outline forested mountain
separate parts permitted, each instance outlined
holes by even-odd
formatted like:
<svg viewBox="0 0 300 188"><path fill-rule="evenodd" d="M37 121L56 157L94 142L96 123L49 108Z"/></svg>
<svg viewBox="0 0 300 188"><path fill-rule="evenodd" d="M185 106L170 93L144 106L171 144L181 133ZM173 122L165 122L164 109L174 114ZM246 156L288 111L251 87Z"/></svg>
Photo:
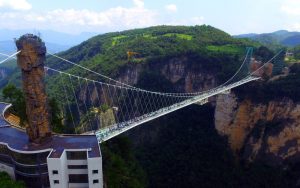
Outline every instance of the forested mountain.
<svg viewBox="0 0 300 188"><path fill-rule="evenodd" d="M131 30L120 32L109 33L96 36L64 52L57 54L71 61L78 63L101 73L115 77L119 76L124 68L134 65L142 65L151 62L162 62L174 57L189 56L190 61L199 63L201 62L206 66L211 66L217 69L223 69L218 76L229 77L239 65L241 59L246 51L246 47L250 46L259 47L259 43L252 42L246 39L234 39L228 34L222 31L212 27L203 25L203 26L188 27L182 26L162 26ZM61 61L55 58L49 56L47 59L47 65L54 68L58 68L64 70L71 68L70 64ZM11 75L6 81L10 80L17 83L20 78L18 73ZM83 72L72 67L72 72L77 72L85 76L92 76L87 72ZM128 60L127 53L129 51L138 53L134 57Z"/></svg>
<svg viewBox="0 0 300 188"><path fill-rule="evenodd" d="M298 45L300 45L300 32L290 32L285 30L282 30L271 33L257 34L245 34L234 36L236 38L246 38L259 42L264 45L273 47L274 48L278 48L279 46L294 47Z"/></svg>
<svg viewBox="0 0 300 188"><path fill-rule="evenodd" d="M28 29L18 30L0 29L0 41L3 41L12 40L21 36L27 33L32 33L40 36L44 41L56 44L61 45L71 46L76 45L91 37L97 35L94 33L85 33L87 32L76 34L71 34L65 33L49 30L42 30Z"/></svg>
<svg viewBox="0 0 300 188"><path fill-rule="evenodd" d="M14 41L12 40L7 40L5 41L0 41L0 52L3 53L7 54L11 54L15 52L16 52L16 46ZM72 46L70 45L65 45L59 44L48 42L46 42L46 45L49 52L56 53L69 49Z"/></svg>
<svg viewBox="0 0 300 188"><path fill-rule="evenodd" d="M93 70L101 72L107 75L117 76L121 67L128 67L130 63L137 64L146 64L153 61L162 61L169 58L183 56L181 55L193 56L193 61L203 61L206 65L219 67L225 70L227 66L234 66L234 64L226 63L221 58L226 58L238 60L243 56L248 46L260 47L259 43L252 42L246 39L234 39L228 34L222 31L212 27L203 25L203 26L188 27L182 26L162 26L111 33L100 35L92 38L78 45L65 52L60 53L59 55L93 69ZM59 67L64 70L71 67L65 63L59 63L55 58L49 57L48 64L54 67ZM138 53L133 58L128 60L127 51ZM210 63L211 59L216 57L216 60ZM223 63L224 67L219 66Z"/></svg>

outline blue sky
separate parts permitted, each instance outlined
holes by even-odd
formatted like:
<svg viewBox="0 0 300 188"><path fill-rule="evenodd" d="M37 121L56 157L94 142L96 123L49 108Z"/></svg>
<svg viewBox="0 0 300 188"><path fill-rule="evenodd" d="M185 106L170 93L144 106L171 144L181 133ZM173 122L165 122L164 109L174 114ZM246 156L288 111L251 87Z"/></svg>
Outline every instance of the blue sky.
<svg viewBox="0 0 300 188"><path fill-rule="evenodd" d="M95 32L100 33L152 26L155 25L196 25L207 24L221 29L231 34L249 33L253 32L257 33L270 32L281 29L293 31L300 31L300 0L159 0L75 0L0 0L0 28L9 29L22 29L51 30L76 34L82 32Z"/></svg>

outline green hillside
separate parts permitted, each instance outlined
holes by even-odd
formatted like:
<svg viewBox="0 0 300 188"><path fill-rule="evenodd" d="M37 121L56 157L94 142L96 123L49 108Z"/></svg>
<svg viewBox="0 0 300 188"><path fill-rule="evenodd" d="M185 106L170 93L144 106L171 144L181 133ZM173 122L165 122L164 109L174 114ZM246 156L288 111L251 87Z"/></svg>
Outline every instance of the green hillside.
<svg viewBox="0 0 300 188"><path fill-rule="evenodd" d="M178 55L186 53L195 52L215 53L216 51L220 53L232 54L239 53L240 50L245 51L245 46L258 46L258 44L242 39L235 39L226 33L210 26L203 25L203 26L188 27L182 26L161 26L111 33L96 36L65 52L59 54L59 55L76 62L80 62L90 67L96 66L105 62L110 61L108 62L118 61L121 65L127 62L127 57L126 52L131 51L139 53L139 58L143 58L144 61L156 57ZM58 66L54 59L50 58L48 63Z"/></svg>
<svg viewBox="0 0 300 188"><path fill-rule="evenodd" d="M203 25L201 26L159 26L104 34L96 36L78 45L73 47L66 51L58 54L60 56L98 72L113 77L117 77L124 68L138 64L147 64L151 62L158 62L163 63L175 57L188 57L190 62L201 64L209 69L213 68L219 71L218 77L222 80L229 78L239 66L246 51L246 47L252 46L258 48L261 44L252 42L247 39L235 39L228 34L211 26ZM66 70L72 73L87 77L91 77L94 79L101 79L96 77L88 72L84 72L73 66L54 57L48 56L46 65L60 70ZM9 77L0 81L0 88L3 88L7 83L12 82L19 86L21 78L20 73L13 62L1 65L4 67L8 67L11 72ZM139 54L128 60L127 55L128 50ZM51 85L57 81L54 77L49 84L52 91L56 93L55 86L53 88Z"/></svg>
<svg viewBox="0 0 300 188"><path fill-rule="evenodd" d="M247 38L260 43L271 48L276 49L283 47L281 46L288 47L294 47L298 45L300 45L300 32L290 32L285 30L281 30L272 33L254 34L248 34L238 35L234 37L237 38Z"/></svg>

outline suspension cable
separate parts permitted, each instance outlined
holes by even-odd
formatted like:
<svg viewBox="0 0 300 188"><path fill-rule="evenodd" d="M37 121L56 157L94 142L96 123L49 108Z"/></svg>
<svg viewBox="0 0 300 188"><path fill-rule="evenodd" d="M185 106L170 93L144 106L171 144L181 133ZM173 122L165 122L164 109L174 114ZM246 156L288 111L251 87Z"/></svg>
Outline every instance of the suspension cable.
<svg viewBox="0 0 300 188"><path fill-rule="evenodd" d="M11 55L7 55L7 58L1 61L0 64L1 64L12 58L21 52L22 51L19 51ZM3 55L2 53L1 55Z"/></svg>
<svg viewBox="0 0 300 188"><path fill-rule="evenodd" d="M102 77L109 80L122 85L129 88L132 88L143 91L147 91L146 90L132 86L128 84L121 82L117 80L113 79L109 77L94 71L90 69L76 63L66 59L54 54L47 52L48 54L52 56L60 59L75 66L76 66L88 71L100 76L101 77ZM184 96L188 97L201 94L202 93L208 91L200 91L202 92L185 93L165 93L163 94L178 96ZM232 78L236 75L238 74L242 67L244 63L242 65ZM219 86L218 87L225 85L225 83ZM162 93L160 92L154 92L157 93ZM244 62L246 62L246 57ZM249 53L249 50L248 51ZM227 82L228 84L228 81Z"/></svg>
<svg viewBox="0 0 300 188"><path fill-rule="evenodd" d="M250 74L252 77L253 75L254 74L260 70L267 64L271 62L281 54L284 50L280 50L279 52L268 61L265 63L259 68Z"/></svg>

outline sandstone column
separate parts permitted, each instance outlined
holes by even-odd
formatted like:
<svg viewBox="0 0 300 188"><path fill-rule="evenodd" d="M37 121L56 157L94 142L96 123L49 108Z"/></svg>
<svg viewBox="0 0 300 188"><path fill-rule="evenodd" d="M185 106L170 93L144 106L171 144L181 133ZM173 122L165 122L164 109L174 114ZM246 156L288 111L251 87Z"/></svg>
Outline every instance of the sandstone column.
<svg viewBox="0 0 300 188"><path fill-rule="evenodd" d="M18 65L21 69L22 73L22 81L23 91L25 96L26 102L26 112L29 124L26 128L27 133L31 142L37 143L41 143L51 136L50 123L50 118L48 105L47 98L45 90L44 77L44 66L46 50L45 43L38 37L31 34L26 34L19 38L16 42L17 48L22 52L18 54Z"/></svg>

